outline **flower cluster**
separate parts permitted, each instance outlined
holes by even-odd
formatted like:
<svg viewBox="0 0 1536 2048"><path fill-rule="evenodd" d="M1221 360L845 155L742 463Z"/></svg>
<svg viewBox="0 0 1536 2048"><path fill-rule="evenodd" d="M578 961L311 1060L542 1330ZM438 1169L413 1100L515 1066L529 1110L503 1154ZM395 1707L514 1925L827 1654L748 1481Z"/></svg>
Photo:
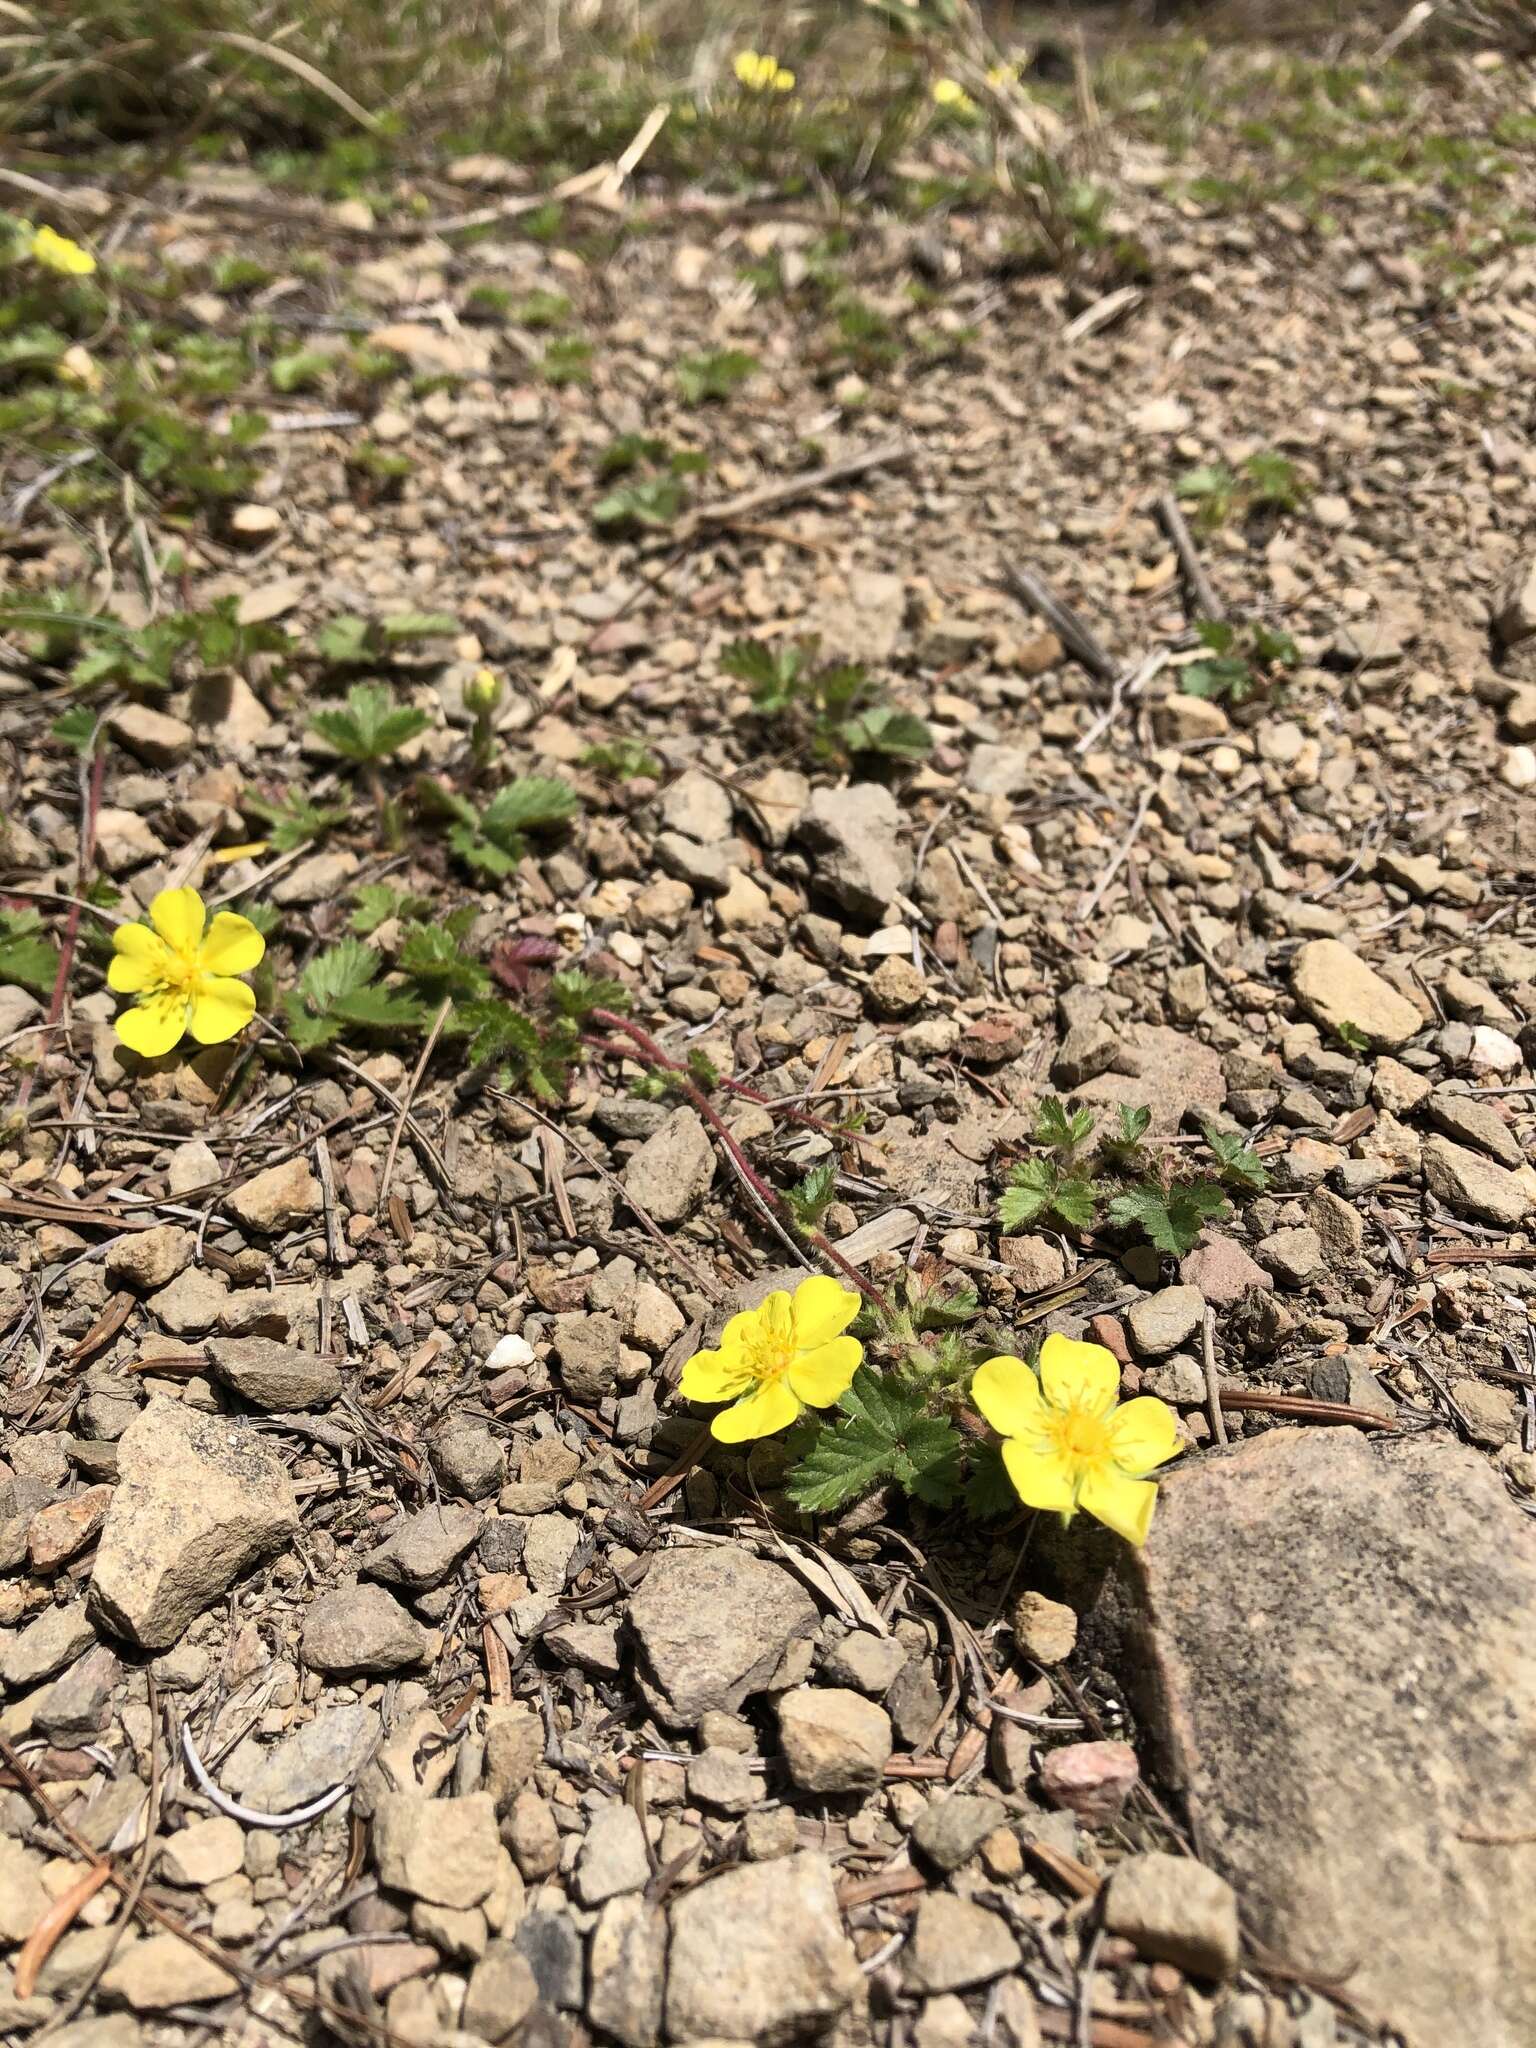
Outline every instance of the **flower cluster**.
<svg viewBox="0 0 1536 2048"><path fill-rule="evenodd" d="M188 1032L199 1045L217 1045L235 1036L251 1021L256 1003L251 987L236 977L254 969L264 956L265 942L254 924L239 914L220 910L209 924L202 899L193 888L164 889L149 903L148 924L130 923L116 928L108 984L116 993L134 996L135 1004L121 1012L114 1023L119 1040L147 1059L169 1053Z"/></svg>
<svg viewBox="0 0 1536 2048"><path fill-rule="evenodd" d="M795 90L796 73L780 65L772 55L745 49L735 55L733 66L735 77L744 90L757 94L775 93L786 94Z"/></svg>

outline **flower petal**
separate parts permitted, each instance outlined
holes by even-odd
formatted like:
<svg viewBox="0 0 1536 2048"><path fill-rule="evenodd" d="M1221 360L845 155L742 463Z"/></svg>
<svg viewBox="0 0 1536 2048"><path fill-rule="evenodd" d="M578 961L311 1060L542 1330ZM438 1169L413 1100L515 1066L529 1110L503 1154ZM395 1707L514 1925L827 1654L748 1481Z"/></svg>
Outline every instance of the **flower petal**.
<svg viewBox="0 0 1536 2048"><path fill-rule="evenodd" d="M1022 1360L1007 1355L989 1359L978 1369L972 1381L971 1398L984 1419L1004 1437L1034 1437L1043 1425L1045 1410L1036 1373Z"/></svg>
<svg viewBox="0 0 1536 2048"><path fill-rule="evenodd" d="M829 1276L813 1276L799 1285L793 1297L793 1322L797 1349L808 1351L828 1343L845 1331L857 1316L861 1303L861 1295Z"/></svg>
<svg viewBox="0 0 1536 2048"><path fill-rule="evenodd" d="M754 1329L759 1333L779 1338L791 1338L795 1328L794 1306L790 1295L785 1290L775 1290L766 1296L755 1313Z"/></svg>
<svg viewBox="0 0 1536 2048"><path fill-rule="evenodd" d="M1047 1337L1040 1352L1040 1379L1045 1398L1052 1407L1062 1409L1075 1407L1094 1415L1107 1415L1118 1398L1121 1368L1111 1352L1103 1346L1054 1334Z"/></svg>
<svg viewBox="0 0 1536 2048"><path fill-rule="evenodd" d="M117 993L143 993L161 984L165 979L168 951L163 940L142 923L130 923L117 928L113 936L114 955L108 970L108 984Z"/></svg>
<svg viewBox="0 0 1536 2048"><path fill-rule="evenodd" d="M115 1032L121 1042L144 1058L156 1058L171 1050L182 1039L187 1023L188 1004L184 996L175 991L168 991L121 1011L115 1020Z"/></svg>
<svg viewBox="0 0 1536 2048"><path fill-rule="evenodd" d="M800 1413L801 1405L782 1378L765 1383L712 1418L711 1430L716 1439L725 1442L740 1442L772 1434L791 1425Z"/></svg>
<svg viewBox="0 0 1536 2048"><path fill-rule="evenodd" d="M863 1348L858 1340L845 1335L797 1354L788 1368L787 1379L793 1392L807 1407L826 1407L835 1403L849 1386L862 1358Z"/></svg>
<svg viewBox="0 0 1536 2048"><path fill-rule="evenodd" d="M251 971L260 963L265 951L265 941L253 922L236 913L220 911L211 922L201 944L199 959L203 971L217 975L233 976Z"/></svg>
<svg viewBox="0 0 1536 2048"><path fill-rule="evenodd" d="M1141 1396L1117 1408L1108 1420L1115 1464L1123 1474L1138 1476L1152 1470L1177 1454L1184 1447L1178 1436L1175 1416L1166 1403L1152 1396Z"/></svg>
<svg viewBox="0 0 1536 2048"><path fill-rule="evenodd" d="M1055 1454L1035 1450L1010 1437L1002 1445L1002 1455L1006 1469L1021 1500L1026 1506L1071 1514L1075 1505L1071 1471L1067 1464Z"/></svg>
<svg viewBox="0 0 1536 2048"><path fill-rule="evenodd" d="M1079 1498L1082 1507L1131 1544L1140 1546L1146 1538L1158 1491L1156 1483L1127 1477L1108 1467L1092 1474L1083 1484Z"/></svg>
<svg viewBox="0 0 1536 2048"><path fill-rule="evenodd" d="M191 1005L189 1028L194 1039L203 1046L222 1043L237 1035L250 1021L255 1009L254 993L248 984L238 980L220 977L205 977L198 985Z"/></svg>
<svg viewBox="0 0 1536 2048"><path fill-rule="evenodd" d="M195 954L203 935L205 916L204 904L197 891L189 886L159 892L149 904L149 920L154 929L171 949L190 957Z"/></svg>
<svg viewBox="0 0 1536 2048"><path fill-rule="evenodd" d="M750 1378L735 1361L718 1350L702 1350L691 1357L684 1365L679 1383L679 1394L686 1400L707 1403L717 1403L734 1399L751 1384Z"/></svg>

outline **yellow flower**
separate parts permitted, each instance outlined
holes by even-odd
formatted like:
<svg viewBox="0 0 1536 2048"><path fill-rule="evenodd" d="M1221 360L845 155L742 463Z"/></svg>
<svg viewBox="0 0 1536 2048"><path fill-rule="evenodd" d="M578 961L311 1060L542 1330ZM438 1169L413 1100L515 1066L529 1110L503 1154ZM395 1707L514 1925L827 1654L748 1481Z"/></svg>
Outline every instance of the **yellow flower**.
<svg viewBox="0 0 1536 2048"><path fill-rule="evenodd" d="M1001 1456L1020 1499L1033 1508L1060 1511L1067 1520L1080 1506L1134 1545L1145 1541L1158 1487L1143 1476L1181 1451L1173 1412L1161 1400L1145 1395L1118 1406L1119 1365L1105 1347L1052 1334L1041 1347L1039 1376L1017 1357L995 1357L976 1371L971 1395L984 1418L1004 1437Z"/></svg>
<svg viewBox="0 0 1536 2048"><path fill-rule="evenodd" d="M65 350L58 360L58 375L65 380L78 385L90 393L98 393L102 385L102 374L99 366L83 346L75 344Z"/></svg>
<svg viewBox="0 0 1536 2048"><path fill-rule="evenodd" d="M136 1005L121 1012L114 1023L118 1039L145 1058L169 1052L188 1031L199 1044L214 1045L230 1039L246 1026L254 1013L255 998L249 985L232 977L254 970L264 956L265 942L256 927L242 915L220 911L205 930L206 908L196 890L185 887L159 892L149 906L149 924L133 923L117 927L108 981L114 991L136 997Z"/></svg>
<svg viewBox="0 0 1536 2048"><path fill-rule="evenodd" d="M860 1296L827 1276L814 1276L801 1283L792 1297L785 1291L771 1292L758 1308L735 1315L726 1323L718 1349L699 1351L685 1364L679 1392L688 1400L733 1403L712 1419L712 1434L722 1442L739 1442L771 1434L795 1422L803 1407L832 1406L848 1388L863 1356L861 1343L844 1333L860 1309Z"/></svg>
<svg viewBox="0 0 1536 2048"><path fill-rule="evenodd" d="M786 93L794 90L796 79L794 72L780 65L772 55L746 49L737 53L733 63L734 75L745 90L756 93L772 91Z"/></svg>
<svg viewBox="0 0 1536 2048"><path fill-rule="evenodd" d="M975 103L960 83L953 78L941 77L934 81L931 89L934 102L942 108L961 114L970 114L976 111Z"/></svg>
<svg viewBox="0 0 1536 2048"><path fill-rule="evenodd" d="M1021 74L1021 67L1018 61L1000 61L989 67L986 75L988 84L997 89L1001 89L1018 82Z"/></svg>
<svg viewBox="0 0 1536 2048"><path fill-rule="evenodd" d="M80 245L45 225L35 230L30 245L32 258L44 267L61 275L74 277L91 275L97 267L94 256Z"/></svg>

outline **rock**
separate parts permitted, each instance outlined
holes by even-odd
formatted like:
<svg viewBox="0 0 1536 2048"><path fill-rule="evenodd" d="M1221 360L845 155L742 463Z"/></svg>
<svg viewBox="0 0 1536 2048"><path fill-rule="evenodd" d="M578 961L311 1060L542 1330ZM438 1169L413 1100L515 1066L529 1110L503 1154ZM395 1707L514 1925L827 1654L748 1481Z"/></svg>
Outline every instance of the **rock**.
<svg viewBox="0 0 1536 2048"><path fill-rule="evenodd" d="M1296 1226L1279 1230L1262 1239L1255 1248L1257 1259L1283 1287L1302 1288L1327 1270L1322 1241L1317 1230L1306 1226Z"/></svg>
<svg viewBox="0 0 1536 2048"><path fill-rule="evenodd" d="M244 1833L238 1822L221 1814L186 1825L170 1836L161 1852L158 1872L175 1885L202 1887L216 1882L244 1869Z"/></svg>
<svg viewBox="0 0 1536 2048"><path fill-rule="evenodd" d="M545 1738L541 1717L524 1705L514 1703L491 1707L486 1713L485 1740L485 1782L499 1811L505 1811L517 1793L524 1787L544 1756Z"/></svg>
<svg viewBox="0 0 1536 2048"><path fill-rule="evenodd" d="M983 1839L1006 1819L1006 1809L998 1800L984 1796L965 1794L951 1794L938 1798L925 1809L912 1830L912 1843L929 1862L946 1873L959 1869L973 1855Z"/></svg>
<svg viewBox="0 0 1536 2048"><path fill-rule="evenodd" d="M542 2002L557 2010L574 2011L580 2006L583 1992L583 1961L581 1936L570 1913L560 1910L529 1912L520 1923L514 1938L518 1949L530 1963Z"/></svg>
<svg viewBox="0 0 1536 2048"><path fill-rule="evenodd" d="M55 1742L64 1744L91 1740L106 1726L109 1703L122 1675L122 1667L111 1649L100 1643L50 1685L27 1702L35 1731Z"/></svg>
<svg viewBox="0 0 1536 2048"><path fill-rule="evenodd" d="M666 1919L663 1910L631 1895L611 1899L601 1912L591 1936L588 1964L590 1986L585 2013L593 2025L628 2048L656 2048L661 2033L666 1955Z"/></svg>
<svg viewBox="0 0 1536 2048"><path fill-rule="evenodd" d="M1536 559L1529 559L1517 569L1499 595L1492 618L1493 634L1502 646L1509 647L1536 634Z"/></svg>
<svg viewBox="0 0 1536 2048"><path fill-rule="evenodd" d="M713 1547L670 1550L657 1557L630 1603L628 1620L638 1648L637 1674L647 1701L671 1728L688 1729L709 1709L734 1710L771 1681L792 1641L813 1634L818 1620L814 1603L789 1573L744 1551Z"/></svg>
<svg viewBox="0 0 1536 2048"><path fill-rule="evenodd" d="M920 1900L911 1935L902 1956L904 1981L908 1990L930 1994L956 1991L989 1981L1021 1967L1021 1949L1002 1916L944 1891L929 1891Z"/></svg>
<svg viewBox="0 0 1536 2048"><path fill-rule="evenodd" d="M1149 1137L1156 1138L1173 1134L1188 1113L1211 1117L1225 1104L1226 1088L1220 1057L1210 1046L1162 1025L1134 1024L1121 1034L1124 1066L1134 1066L1135 1074L1105 1073L1074 1090L1079 1102L1090 1105L1146 1107L1150 1112Z"/></svg>
<svg viewBox="0 0 1536 2048"><path fill-rule="evenodd" d="M83 1598L64 1606L52 1605L15 1634L0 1635L0 1676L11 1691L27 1691L50 1679L87 1652L96 1640Z"/></svg>
<svg viewBox="0 0 1536 2048"><path fill-rule="evenodd" d="M1423 1171L1430 1191L1456 1213L1468 1215L1504 1228L1518 1228L1536 1204L1528 1175L1512 1173L1440 1134L1425 1138L1422 1148Z"/></svg>
<svg viewBox="0 0 1536 2048"><path fill-rule="evenodd" d="M341 1372L332 1360L264 1337L214 1338L207 1347L213 1375L250 1406L267 1413L283 1413L327 1406L341 1392Z"/></svg>
<svg viewBox="0 0 1536 2048"><path fill-rule="evenodd" d="M793 1781L804 1792L835 1795L874 1789L879 1783L893 1747L891 1724L887 1712L856 1691L832 1687L801 1686L783 1694L777 1702L780 1741Z"/></svg>
<svg viewBox="0 0 1536 2048"><path fill-rule="evenodd" d="M585 1907L597 1907L613 1897L642 1889L652 1876L643 1826L635 1809L627 1804L614 1803L594 1815L581 1846L574 1870L574 1888L579 1902Z"/></svg>
<svg viewBox="0 0 1536 2048"><path fill-rule="evenodd" d="M1272 1276L1256 1263L1236 1240L1209 1233L1202 1243L1184 1257L1179 1269L1181 1281L1199 1291L1206 1303L1216 1307L1231 1307L1253 1289L1268 1290L1274 1285Z"/></svg>
<svg viewBox="0 0 1536 2048"><path fill-rule="evenodd" d="M1104 1826L1118 1819L1140 1776L1136 1754L1129 1744L1118 1741L1092 1741L1065 1745L1044 1755L1040 1767L1041 1790L1053 1805L1075 1812L1085 1823Z"/></svg>
<svg viewBox="0 0 1536 2048"><path fill-rule="evenodd" d="M1334 1266L1348 1269L1362 1254L1364 1243L1364 1223L1359 1211L1325 1188L1317 1188L1310 1197L1306 1209L1307 1222L1320 1239L1327 1260Z"/></svg>
<svg viewBox="0 0 1536 2048"><path fill-rule="evenodd" d="M246 1228L266 1233L276 1233L320 1214L323 1207L322 1189L304 1157L297 1156L260 1172L226 1197L227 1206Z"/></svg>
<svg viewBox="0 0 1536 2048"><path fill-rule="evenodd" d="M538 1987L529 1962L511 1941L492 1940L471 1971L460 2019L464 2032L498 2044L518 2035L518 2031L538 2002Z"/></svg>
<svg viewBox="0 0 1536 2048"><path fill-rule="evenodd" d="M450 1430L431 1445L431 1459L440 1479L450 1491L470 1500L481 1499L499 1490L505 1480L505 1459L500 1443L488 1428L480 1424L464 1424Z"/></svg>
<svg viewBox="0 0 1536 2048"><path fill-rule="evenodd" d="M1184 1284L1163 1289L1134 1303L1126 1318L1132 1341L1138 1354L1144 1357L1160 1357L1179 1348L1200 1329L1205 1313L1205 1298L1197 1286Z"/></svg>
<svg viewBox="0 0 1536 2048"><path fill-rule="evenodd" d="M1424 1029L1424 1022L1415 1006L1338 939L1313 939L1298 949L1292 964L1292 986L1299 1002L1318 1023L1337 1034L1344 1025L1353 1025L1374 1046L1395 1050Z"/></svg>
<svg viewBox="0 0 1536 2048"><path fill-rule="evenodd" d="M686 1782L689 1802L731 1816L743 1814L762 1798L763 1784L752 1772L745 1757L734 1750L706 1746L687 1766Z"/></svg>
<svg viewBox="0 0 1536 2048"><path fill-rule="evenodd" d="M108 715L107 726L113 737L140 761L151 767L166 768L176 766L190 755L194 737L192 729L181 719L141 704L126 704L118 707Z"/></svg>
<svg viewBox="0 0 1536 2048"><path fill-rule="evenodd" d="M1218 702L1176 691L1152 706L1152 717L1154 730L1161 744L1222 739L1230 732L1231 722L1224 708Z"/></svg>
<svg viewBox="0 0 1536 2048"><path fill-rule="evenodd" d="M715 1177L715 1154L704 1125L696 1111L685 1105L675 1109L661 1128L645 1141L627 1163L622 1176L624 1190L632 1203L659 1224L668 1227L682 1223L707 1194Z"/></svg>
<svg viewBox="0 0 1536 2048"><path fill-rule="evenodd" d="M1397 1404L1383 1387L1369 1366L1361 1362L1361 1355L1346 1352L1341 1355L1324 1357L1313 1364L1308 1377L1308 1391L1316 1398L1391 1417L1397 1413ZM1369 1357L1377 1355L1366 1351L1363 1356Z"/></svg>
<svg viewBox="0 0 1536 2048"><path fill-rule="evenodd" d="M53 1901L42 1880L43 1859L9 1835L0 1833L0 1944L10 1945L23 1942Z"/></svg>
<svg viewBox="0 0 1536 2048"><path fill-rule="evenodd" d="M766 890L740 867L732 866L728 872L728 886L715 902L714 915L717 928L723 931L738 930L754 931L777 921L771 898Z"/></svg>
<svg viewBox="0 0 1536 2048"><path fill-rule="evenodd" d="M447 1502L409 1515L364 1559L361 1568L368 1577L413 1590L429 1589L441 1584L478 1540L485 1518L472 1508Z"/></svg>
<svg viewBox="0 0 1536 2048"><path fill-rule="evenodd" d="M1428 1079L1396 1060L1384 1056L1376 1062L1372 1077L1370 1095L1375 1105L1398 1117L1406 1116L1429 1096L1433 1087Z"/></svg>
<svg viewBox="0 0 1536 2048"><path fill-rule="evenodd" d="M1035 753L1024 748L983 742L974 746L965 774L966 786L981 794L1010 798L1034 787L1040 779L1040 762Z"/></svg>
<svg viewBox="0 0 1536 2048"><path fill-rule="evenodd" d="M1066 1275L1065 1257L1060 1248L1043 1236L1001 1239L999 1246L999 1255L1018 1288L1025 1293L1045 1292L1060 1286Z"/></svg>
<svg viewBox="0 0 1536 2048"><path fill-rule="evenodd" d="M239 1991L239 1980L227 1970L188 1945L178 1936L165 1931L124 1943L100 1980L100 1991L108 1998L122 2001L138 2012L157 2012L184 2005L205 2003Z"/></svg>
<svg viewBox="0 0 1536 2048"><path fill-rule="evenodd" d="M318 903L332 903L340 897L360 865L359 857L346 848L312 854L272 882L269 899L282 909Z"/></svg>
<svg viewBox="0 0 1536 2048"><path fill-rule="evenodd" d="M151 1399L118 1443L118 1483L98 1547L89 1596L92 1617L139 1648L161 1650L177 1640L197 1614L223 1594L246 1567L286 1542L299 1528L298 1510L285 1465L254 1433L232 1420L198 1413L169 1398Z"/></svg>
<svg viewBox="0 0 1536 2048"><path fill-rule="evenodd" d="M381 1882L393 1889L440 1906L462 1909L481 1904L491 1893L503 1874L504 1854L498 1834L493 1800L487 1792L452 1798L430 1798L416 1792L382 1792L375 1805L372 1840L374 1860Z"/></svg>
<svg viewBox="0 0 1536 2048"><path fill-rule="evenodd" d="M909 886L912 870L911 855L899 845L900 812L891 791L881 784L856 784L839 790L826 787L816 790L797 823L796 832L812 854L812 885L854 914L874 920L882 917L898 893Z"/></svg>
<svg viewBox="0 0 1536 2048"><path fill-rule="evenodd" d="M1076 1088L1107 1072L1121 1055L1121 1043L1117 1033L1101 1020L1086 1020L1075 1024L1069 1029L1051 1065L1052 1078L1059 1086Z"/></svg>
<svg viewBox="0 0 1536 2048"><path fill-rule="evenodd" d="M27 1546L32 1570L43 1575L51 1574L87 1548L96 1538L110 1508L114 1487L102 1483L39 1510L28 1525Z"/></svg>
<svg viewBox="0 0 1536 2048"><path fill-rule="evenodd" d="M1530 1817L1527 1729L1536 1721L1536 1645L1527 1622L1536 1600L1536 1533L1484 1458L1441 1433L1369 1441L1357 1431L1277 1429L1168 1473L1146 1547L1118 1558L1097 1649L1165 1729L1170 1781L1182 1787L1207 1858L1240 1892L1256 1936L1295 1967L1326 1974L1352 1964L1350 1995L1418 2044L1523 2041L1536 2000L1536 1953L1507 1913L1512 1854L1464 1839L1462 1831L1517 1826Z"/></svg>
<svg viewBox="0 0 1536 2048"><path fill-rule="evenodd" d="M316 1598L305 1616L300 1639L301 1658L309 1669L331 1675L387 1673L418 1666L426 1659L431 1640L426 1630L380 1585L356 1584L339 1587ZM455 1904L446 1898L439 1903Z"/></svg>
<svg viewBox="0 0 1536 2048"><path fill-rule="evenodd" d="M1018 1596L1010 1608L1008 1619L1019 1648L1038 1663L1049 1666L1064 1662L1071 1656L1077 1641L1078 1617L1072 1608L1037 1591L1029 1590Z"/></svg>
<svg viewBox="0 0 1536 2048"><path fill-rule="evenodd" d="M731 877L735 869L728 847L723 844L704 846L682 834L664 831L657 834L653 846L654 859L666 874L688 885L690 891L717 897L723 896L731 887Z"/></svg>
<svg viewBox="0 0 1536 2048"><path fill-rule="evenodd" d="M882 1637L861 1629L843 1639L828 1654L822 1667L823 1676L834 1685L851 1687L871 1697L879 1697L887 1691L906 1662L906 1651L894 1637Z"/></svg>
<svg viewBox="0 0 1536 2048"><path fill-rule="evenodd" d="M104 1262L108 1279L114 1284L144 1292L154 1291L167 1285L190 1264L195 1241L190 1231L176 1224L162 1224L121 1237L109 1248Z"/></svg>
<svg viewBox="0 0 1536 2048"><path fill-rule="evenodd" d="M781 848L787 844L796 823L811 795L810 781L797 770L781 767L770 767L743 785L745 795L750 799L754 819L770 846Z"/></svg>
<svg viewBox="0 0 1536 2048"><path fill-rule="evenodd" d="M554 1342L565 1386L573 1398L586 1403L599 1402L615 1390L620 1363L621 1329L617 1316L606 1313L573 1312L557 1315L554 1320Z"/></svg>
<svg viewBox="0 0 1536 2048"><path fill-rule="evenodd" d="M731 833L733 809L730 793L717 779L698 769L688 769L663 791L657 805L665 828L707 845L726 839Z"/></svg>
<svg viewBox="0 0 1536 2048"><path fill-rule="evenodd" d="M225 1311L229 1297L228 1281L223 1273L189 1266L167 1286L149 1298L147 1306L165 1332L178 1337L200 1337L217 1327Z"/></svg>
<svg viewBox="0 0 1536 2048"><path fill-rule="evenodd" d="M894 1019L909 1015L921 1006L928 992L927 979L908 956L892 955L882 960L870 979L868 991L870 1006L878 1017Z"/></svg>
<svg viewBox="0 0 1536 2048"><path fill-rule="evenodd" d="M822 2032L865 1996L865 1980L843 1929L830 1866L820 1854L807 1852L731 1869L675 1899L671 1909L671 1939L665 1998L666 2034L673 2043L720 2038L778 2048Z"/></svg>
<svg viewBox="0 0 1536 2048"><path fill-rule="evenodd" d="M579 1524L562 1514L550 1513L533 1516L527 1526L522 1568L536 1592L556 1594L564 1589L570 1561L580 1537Z"/></svg>
<svg viewBox="0 0 1536 2048"><path fill-rule="evenodd" d="M560 1855L560 1837L549 1803L530 1788L524 1788L513 1800L505 1825L505 1836L521 1874L531 1882L552 1875L558 1866Z"/></svg>
<svg viewBox="0 0 1536 2048"><path fill-rule="evenodd" d="M1505 1168L1517 1169L1524 1163L1524 1153L1514 1133L1490 1103L1478 1101L1468 1096L1436 1091L1429 1104L1429 1117L1436 1127L1455 1141L1486 1153Z"/></svg>
<svg viewBox="0 0 1536 2048"><path fill-rule="evenodd" d="M247 1744L240 1747L225 1774L227 1786L246 1804L262 1812L282 1814L312 1802L338 1783L353 1783L378 1746L382 1728L376 1708L359 1703L323 1707L311 1720L268 1748L251 1753Z"/></svg>
<svg viewBox="0 0 1536 2048"><path fill-rule="evenodd" d="M1193 1976L1222 1981L1234 1974L1238 1958L1237 1897L1228 1881L1193 1859L1155 1851L1126 1857L1110 1875L1105 1895L1103 1919L1106 1930L1130 1940L1144 1957L1171 1964Z"/></svg>
<svg viewBox="0 0 1536 2048"><path fill-rule="evenodd" d="M1470 1042L1464 1056L1465 1066L1474 1074L1506 1075L1518 1071L1523 1063L1519 1042L1504 1031L1492 1025L1478 1025L1470 1031Z"/></svg>

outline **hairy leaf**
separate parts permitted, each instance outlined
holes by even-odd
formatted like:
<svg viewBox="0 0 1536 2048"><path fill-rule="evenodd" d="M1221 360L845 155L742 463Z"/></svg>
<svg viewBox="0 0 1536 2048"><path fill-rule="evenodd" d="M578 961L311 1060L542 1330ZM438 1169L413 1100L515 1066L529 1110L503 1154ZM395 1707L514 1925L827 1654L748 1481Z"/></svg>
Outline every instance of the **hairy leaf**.
<svg viewBox="0 0 1536 2048"><path fill-rule="evenodd" d="M1258 1154L1250 1147L1244 1132L1223 1130L1208 1121L1202 1123L1202 1130L1207 1143L1217 1160L1222 1180L1253 1191L1261 1191L1268 1186L1270 1176Z"/></svg>
<svg viewBox="0 0 1536 2048"><path fill-rule="evenodd" d="M1181 1256L1193 1248L1207 1222L1227 1212L1227 1199L1217 1182L1206 1180L1165 1188L1147 1182L1113 1199L1109 1211L1110 1220L1120 1227L1140 1227L1156 1249Z"/></svg>

